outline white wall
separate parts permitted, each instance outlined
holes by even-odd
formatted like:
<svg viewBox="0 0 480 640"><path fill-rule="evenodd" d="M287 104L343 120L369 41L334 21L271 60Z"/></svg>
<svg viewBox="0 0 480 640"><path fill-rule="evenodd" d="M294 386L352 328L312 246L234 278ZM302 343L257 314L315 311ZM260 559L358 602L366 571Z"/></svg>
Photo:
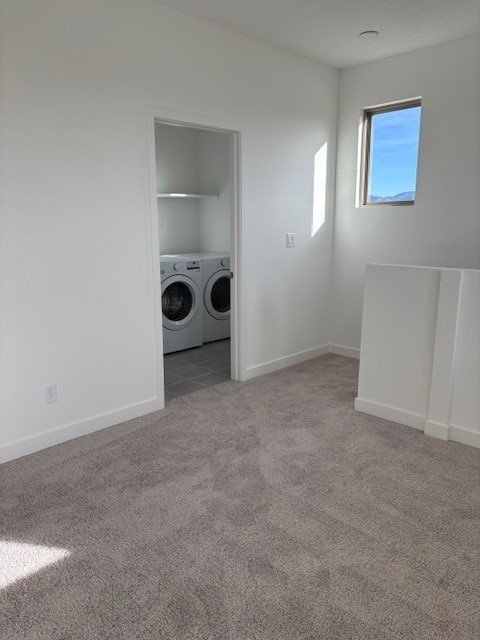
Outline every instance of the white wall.
<svg viewBox="0 0 480 640"><path fill-rule="evenodd" d="M368 265L366 271L359 382L357 402L369 402L380 407L387 407L391 410L401 410L413 421L408 425L422 428L427 415L431 381L440 275L440 271L435 269L384 265ZM403 416L389 416L383 416L395 420Z"/></svg>
<svg viewBox="0 0 480 640"><path fill-rule="evenodd" d="M354 404L357 410L417 428L434 437L480 447L480 271L407 266L368 264L366 271L358 394Z"/></svg>
<svg viewBox="0 0 480 640"><path fill-rule="evenodd" d="M199 201L195 199L158 199L158 206L159 230L159 247L162 254L190 253L200 251L199 242L201 232L200 227Z"/></svg>
<svg viewBox="0 0 480 640"><path fill-rule="evenodd" d="M158 192L170 192L179 193L186 192L197 193L200 189L199 178L198 147L198 132L195 128L175 126L155 123L155 132L157 187Z"/></svg>
<svg viewBox="0 0 480 640"><path fill-rule="evenodd" d="M202 192L199 184L197 130L192 128L177 127L156 123L155 128L155 138L157 185L157 192L180 193L186 192L195 193ZM158 214L159 247L161 253L199 252L200 225L199 201L195 199L171 199L160 198L157 200Z"/></svg>
<svg viewBox="0 0 480 640"><path fill-rule="evenodd" d="M354 404L358 410L402 423L423 430L428 413L434 351L437 310L441 272L436 269L405 266L368 264L366 271L366 277L363 313L358 396Z"/></svg>
<svg viewBox="0 0 480 640"><path fill-rule="evenodd" d="M332 203L329 197L326 224L311 238L314 153L328 140L330 163L335 156L337 72L325 66L143 0L4 0L2 17L1 226L1 439L4 457L14 456L158 407L155 361L152 268L150 237L146 106L176 110L239 123L246 133L243 146L244 284L249 303L245 310L245 364L251 376L263 371L255 367L277 359L278 366L300 351L305 358L327 342L332 232ZM43 389L55 380L58 386L58 403L44 405ZM297 249L284 249L285 232L297 232Z"/></svg>
<svg viewBox="0 0 480 640"><path fill-rule="evenodd" d="M200 243L201 251L208 252L230 252L230 210L231 206L230 195L230 137L226 134L198 131L198 145L199 177L203 193L219 193L219 199L204 199L199 201L200 227Z"/></svg>
<svg viewBox="0 0 480 640"><path fill-rule="evenodd" d="M191 128L174 126L157 123L155 127L157 186L158 192L218 194L219 198L193 199L175 199L159 198L157 203L159 220L159 245L161 253L175 253L219 251L228 253L230 249L230 226L231 208L229 182L230 176L230 134Z"/></svg>
<svg viewBox="0 0 480 640"><path fill-rule="evenodd" d="M359 349L365 266L367 262L378 262L471 268L480 266L480 39L474 36L344 70L340 74L338 144L336 187L333 289L331 343ZM414 206L355 208L358 133L361 110L366 107L422 95L422 116L416 202Z"/></svg>
<svg viewBox="0 0 480 640"><path fill-rule="evenodd" d="M480 446L480 304L480 273L476 271L464 272L459 313L455 366L455 375L452 393L450 419L450 429L454 436L452 439L459 439L460 433L463 437L462 442Z"/></svg>

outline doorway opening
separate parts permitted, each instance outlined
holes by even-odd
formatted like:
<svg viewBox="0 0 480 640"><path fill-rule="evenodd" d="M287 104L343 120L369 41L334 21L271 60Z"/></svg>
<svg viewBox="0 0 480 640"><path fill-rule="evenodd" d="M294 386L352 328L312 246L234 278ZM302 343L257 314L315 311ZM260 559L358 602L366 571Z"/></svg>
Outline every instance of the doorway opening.
<svg viewBox="0 0 480 640"><path fill-rule="evenodd" d="M151 177L154 188L156 223L151 227L158 239L159 300L156 322L160 327L163 373L162 384L166 405L181 396L232 379L240 379L239 340L239 167L240 132L189 122L180 122L153 116L154 146L153 152L154 166Z"/></svg>

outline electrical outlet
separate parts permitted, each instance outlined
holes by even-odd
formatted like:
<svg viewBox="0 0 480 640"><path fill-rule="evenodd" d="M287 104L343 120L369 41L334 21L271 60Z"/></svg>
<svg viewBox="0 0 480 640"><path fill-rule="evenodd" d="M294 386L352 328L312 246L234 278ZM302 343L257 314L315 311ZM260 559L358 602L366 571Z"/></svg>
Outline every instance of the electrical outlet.
<svg viewBox="0 0 480 640"><path fill-rule="evenodd" d="M45 389L45 403L49 403L56 402L57 400L57 390L56 383L54 383L54 384L46 386Z"/></svg>
<svg viewBox="0 0 480 640"><path fill-rule="evenodd" d="M286 236L286 246L287 248L291 248L295 247L295 238L296 234L294 233L287 233Z"/></svg>

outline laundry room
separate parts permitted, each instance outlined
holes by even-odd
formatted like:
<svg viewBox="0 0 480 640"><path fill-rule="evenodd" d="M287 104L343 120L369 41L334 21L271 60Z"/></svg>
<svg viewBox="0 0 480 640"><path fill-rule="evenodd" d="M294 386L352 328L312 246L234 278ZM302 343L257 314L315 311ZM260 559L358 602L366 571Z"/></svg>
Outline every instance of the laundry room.
<svg viewBox="0 0 480 640"><path fill-rule="evenodd" d="M182 395L221 383L231 378L231 283L230 258L232 203L231 183L232 179L231 154L232 135L225 132L160 122L156 122L155 129L158 222L162 303L162 320L165 386L165 399L167 403Z"/></svg>

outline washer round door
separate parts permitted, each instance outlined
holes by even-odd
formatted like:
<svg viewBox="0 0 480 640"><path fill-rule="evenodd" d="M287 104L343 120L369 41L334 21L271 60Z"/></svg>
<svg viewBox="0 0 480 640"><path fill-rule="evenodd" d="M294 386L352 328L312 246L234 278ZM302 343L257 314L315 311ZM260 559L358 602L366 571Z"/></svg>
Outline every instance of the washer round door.
<svg viewBox="0 0 480 640"><path fill-rule="evenodd" d="M209 314L214 318L220 320L228 320L230 317L230 270L222 270L215 273L208 281L205 287L204 294L204 298L205 306Z"/></svg>
<svg viewBox="0 0 480 640"><path fill-rule="evenodd" d="M180 274L169 277L162 282L162 319L164 327L171 330L182 330L189 326L195 319L199 312L199 301L201 298L199 289L195 282L186 276Z"/></svg>

